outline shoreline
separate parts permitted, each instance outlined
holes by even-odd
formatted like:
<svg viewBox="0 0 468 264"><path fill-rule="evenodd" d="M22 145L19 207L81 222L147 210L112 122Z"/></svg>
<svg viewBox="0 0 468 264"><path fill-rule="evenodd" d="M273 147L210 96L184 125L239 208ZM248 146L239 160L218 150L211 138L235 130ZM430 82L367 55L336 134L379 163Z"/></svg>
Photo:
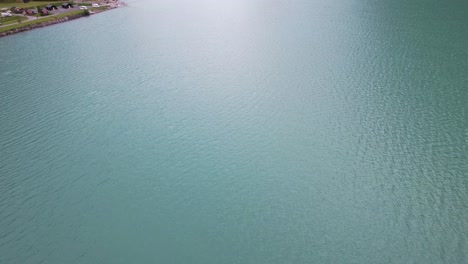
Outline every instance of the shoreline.
<svg viewBox="0 0 468 264"><path fill-rule="evenodd" d="M0 32L0 38L35 29L66 22L80 18L86 17L107 11L121 7L127 6L127 4L118 0L110 0L105 1L96 2L102 6L106 6L106 9L100 10L90 11L89 14L85 14L85 12L77 13L70 14L62 17L58 17L54 19L35 23L21 27L2 32ZM82 3L87 1L78 1L74 3L78 6Z"/></svg>

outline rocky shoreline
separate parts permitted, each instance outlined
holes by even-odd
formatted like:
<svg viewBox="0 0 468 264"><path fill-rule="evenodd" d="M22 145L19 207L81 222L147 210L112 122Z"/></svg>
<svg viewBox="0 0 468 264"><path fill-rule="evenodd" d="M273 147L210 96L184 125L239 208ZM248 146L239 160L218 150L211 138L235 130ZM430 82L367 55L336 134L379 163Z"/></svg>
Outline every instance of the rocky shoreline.
<svg viewBox="0 0 468 264"><path fill-rule="evenodd" d="M84 13L76 14L72 14L68 16L51 20L45 22L39 23L34 24L19 28L14 29L0 33L0 37L2 37L14 34L31 30L56 24L65 22L83 17L89 16ZM108 1L101 1L98 3L108 7L108 9L92 12L91 15L103 12L120 7L125 6L126 6L126 4L120 1L116 0L112 0ZM74 2L77 4L80 2Z"/></svg>

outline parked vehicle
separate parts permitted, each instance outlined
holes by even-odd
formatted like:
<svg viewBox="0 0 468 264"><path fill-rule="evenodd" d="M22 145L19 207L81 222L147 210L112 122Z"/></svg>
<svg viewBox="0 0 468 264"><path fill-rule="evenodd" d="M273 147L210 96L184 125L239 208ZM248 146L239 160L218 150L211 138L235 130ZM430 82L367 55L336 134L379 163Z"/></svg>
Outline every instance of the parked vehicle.
<svg viewBox="0 0 468 264"><path fill-rule="evenodd" d="M28 9L24 12L28 15L33 15L37 13L35 9Z"/></svg>
<svg viewBox="0 0 468 264"><path fill-rule="evenodd" d="M96 8L101 6L97 3L93 3L92 6L92 7L96 7Z"/></svg>
<svg viewBox="0 0 468 264"><path fill-rule="evenodd" d="M87 7L85 6L80 6L79 9L82 10L87 10Z"/></svg>
<svg viewBox="0 0 468 264"><path fill-rule="evenodd" d="M13 15L10 13L6 12L2 12L0 16L3 17L10 17Z"/></svg>
<svg viewBox="0 0 468 264"><path fill-rule="evenodd" d="M73 5L69 3L62 3L62 8L64 9L68 9L73 8Z"/></svg>
<svg viewBox="0 0 468 264"><path fill-rule="evenodd" d="M56 5L48 4L50 5L46 5L45 8L46 9L49 11L58 10L57 6Z"/></svg>
<svg viewBox="0 0 468 264"><path fill-rule="evenodd" d="M16 14L20 14L24 12L25 11L21 8L16 7L12 7L11 10L12 12Z"/></svg>

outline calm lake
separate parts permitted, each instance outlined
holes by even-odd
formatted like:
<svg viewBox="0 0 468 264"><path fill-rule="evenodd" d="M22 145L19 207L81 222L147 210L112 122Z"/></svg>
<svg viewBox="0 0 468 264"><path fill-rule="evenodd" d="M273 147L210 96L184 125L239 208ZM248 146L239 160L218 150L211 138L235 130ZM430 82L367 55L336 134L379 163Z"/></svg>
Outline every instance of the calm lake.
<svg viewBox="0 0 468 264"><path fill-rule="evenodd" d="M49 263L280 264L333 263L468 263L468 0L437 1L433 0L395 1L356 0L127 0L128 7L0 39L0 263Z"/></svg>

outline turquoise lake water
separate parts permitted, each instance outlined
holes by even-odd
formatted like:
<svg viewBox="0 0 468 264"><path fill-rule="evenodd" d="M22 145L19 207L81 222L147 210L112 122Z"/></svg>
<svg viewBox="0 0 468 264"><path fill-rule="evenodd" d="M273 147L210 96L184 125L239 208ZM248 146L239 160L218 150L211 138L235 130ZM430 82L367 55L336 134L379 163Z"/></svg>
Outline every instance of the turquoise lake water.
<svg viewBox="0 0 468 264"><path fill-rule="evenodd" d="M348 263L468 263L468 1L287 0L128 0L129 6L89 17L0 39L0 263L173 263L227 264Z"/></svg>

